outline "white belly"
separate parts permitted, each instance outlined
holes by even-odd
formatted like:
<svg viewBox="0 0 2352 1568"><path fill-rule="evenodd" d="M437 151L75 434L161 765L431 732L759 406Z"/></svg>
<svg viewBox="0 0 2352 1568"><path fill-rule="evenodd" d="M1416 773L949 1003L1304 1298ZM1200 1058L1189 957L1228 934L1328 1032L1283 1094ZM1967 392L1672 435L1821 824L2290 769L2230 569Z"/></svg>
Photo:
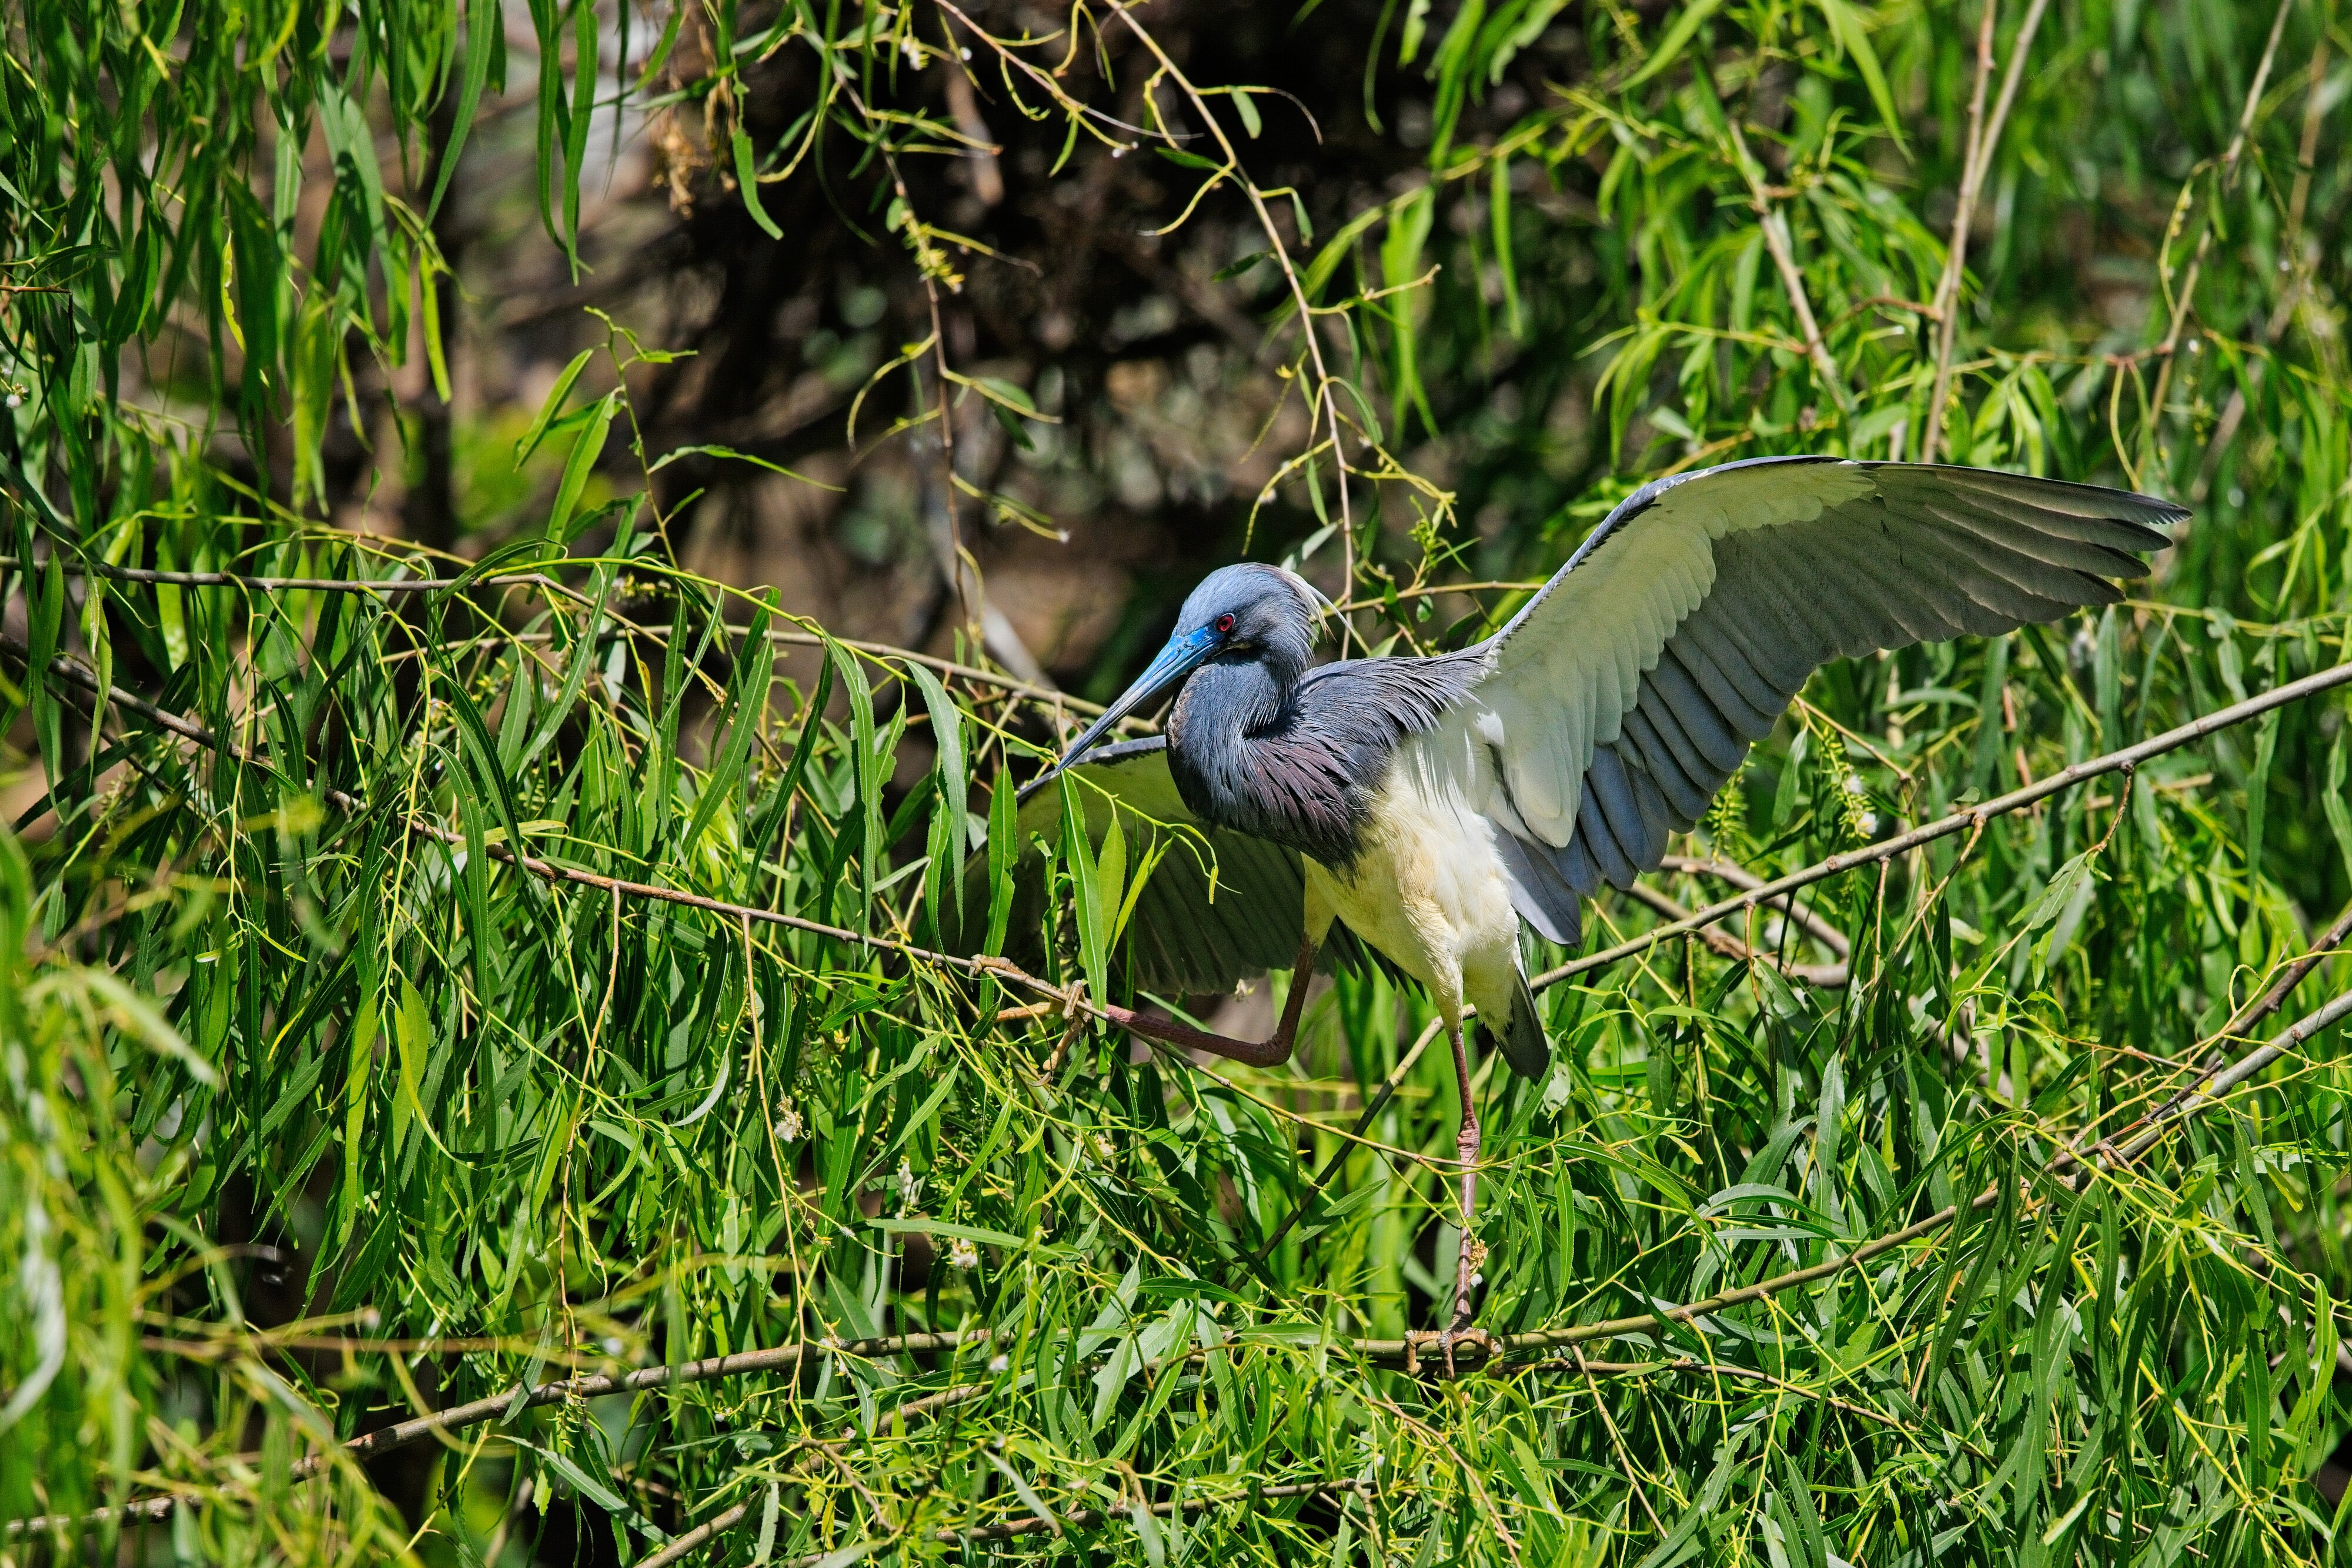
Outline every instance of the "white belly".
<svg viewBox="0 0 2352 1568"><path fill-rule="evenodd" d="M1362 852L1347 875L1306 861L1307 903L1310 931L1319 931L1327 915L1332 915L1429 989L1448 1022L1457 1022L1463 1001L1474 1003L1483 1017L1507 1019L1517 961L1517 918L1490 821L1413 767L1396 767L1376 793Z"/></svg>

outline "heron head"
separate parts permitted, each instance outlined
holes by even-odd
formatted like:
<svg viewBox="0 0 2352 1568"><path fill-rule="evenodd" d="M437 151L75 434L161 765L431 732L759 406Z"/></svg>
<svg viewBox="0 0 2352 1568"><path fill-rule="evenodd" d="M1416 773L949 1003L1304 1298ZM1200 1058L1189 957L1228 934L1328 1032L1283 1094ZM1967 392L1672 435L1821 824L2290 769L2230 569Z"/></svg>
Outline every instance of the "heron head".
<svg viewBox="0 0 2352 1568"><path fill-rule="evenodd" d="M1307 669L1328 601L1297 573L1281 567L1242 562L1215 570L1193 590L1180 611L1174 633L1145 670L1069 747L1054 770L1070 767L1110 732L1118 721L1179 685L1197 668L1212 661L1253 662L1267 665L1286 687Z"/></svg>

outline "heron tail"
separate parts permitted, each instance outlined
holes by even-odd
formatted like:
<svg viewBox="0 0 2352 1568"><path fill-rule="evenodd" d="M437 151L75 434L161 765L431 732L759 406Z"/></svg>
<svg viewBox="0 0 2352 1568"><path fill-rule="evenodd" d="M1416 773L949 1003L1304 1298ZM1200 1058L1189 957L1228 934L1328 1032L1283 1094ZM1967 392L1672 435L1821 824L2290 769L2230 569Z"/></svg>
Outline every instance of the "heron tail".
<svg viewBox="0 0 2352 1568"><path fill-rule="evenodd" d="M1549 1043L1527 978L1523 973L1516 975L1507 1024L1496 1032L1502 1050L1516 1072L1531 1079L1542 1078L1549 1067Z"/></svg>

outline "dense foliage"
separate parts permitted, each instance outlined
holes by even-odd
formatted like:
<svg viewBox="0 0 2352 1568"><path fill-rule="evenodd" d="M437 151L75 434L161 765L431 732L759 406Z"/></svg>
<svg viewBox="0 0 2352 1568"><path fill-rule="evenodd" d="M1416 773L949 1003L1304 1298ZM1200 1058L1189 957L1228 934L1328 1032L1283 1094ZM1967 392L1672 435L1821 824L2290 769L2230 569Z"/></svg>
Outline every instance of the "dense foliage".
<svg viewBox="0 0 2352 1568"><path fill-rule="evenodd" d="M1035 1555L1160 1563L2316 1562L2338 1552L2351 1084L2336 1016L2352 852L2342 689L2352 516L2344 26L2332 0L1748 0L1010 6L457 0L0 0L0 357L9 815L0 848L0 1503L6 1561L824 1562ZM1192 566L1244 552L1295 562L1346 604L1351 649L1458 647L1499 622L1616 497L1670 468L1789 450L1955 460L2138 486L2197 511L2137 598L2070 624L1825 669L1650 895L1598 905L1587 956L1533 950L1559 1065L1536 1084L1483 1066L1485 1325L1510 1353L1447 1380L1398 1343L1451 1295L1454 1084L1418 992L1346 973L1311 1000L1298 1060L1265 1071L1149 1056L1091 1018L1147 862L1126 837L1046 845L1057 889L1040 975L935 950L1001 911L1013 789L1084 715L1134 669ZM856 640L738 565L762 498L826 509L848 570L913 607L889 643ZM1156 538L1066 663L997 609L993 585L1118 538ZM529 265L551 298L504 319L550 372L489 400L497 267ZM1838 855L1787 903L1652 942L1677 911ZM652 150L667 204L621 224L600 191L625 144ZM2212 713L2228 719L2116 767L2068 769ZM1245 1021L1284 989L1164 1002ZM969 852L998 876L981 911L952 873ZM1984 807L1931 843L1895 835Z"/></svg>

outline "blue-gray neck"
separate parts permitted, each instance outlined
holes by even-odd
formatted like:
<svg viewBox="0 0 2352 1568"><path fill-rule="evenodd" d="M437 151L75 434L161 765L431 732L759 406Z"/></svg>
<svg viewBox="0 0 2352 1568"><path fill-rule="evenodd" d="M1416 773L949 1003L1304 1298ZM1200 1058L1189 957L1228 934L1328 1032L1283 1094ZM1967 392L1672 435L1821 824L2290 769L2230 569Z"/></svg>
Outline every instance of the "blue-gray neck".
<svg viewBox="0 0 2352 1568"><path fill-rule="evenodd" d="M1188 808L1204 822L1282 843L1338 872L1347 873L1360 854L1375 800L1405 737L1431 732L1487 672L1484 650L1427 658L1381 658L1344 662L1305 672L1304 649L1296 660L1263 646L1248 657L1210 662L1189 677L1172 709L1167 735L1171 773Z"/></svg>
<svg viewBox="0 0 2352 1568"><path fill-rule="evenodd" d="M1169 755L1171 776L1188 807L1205 822L1278 842L1327 864L1341 868L1354 862L1369 808L1370 780L1350 773L1368 765L1384 773L1387 758L1349 758L1347 748L1331 747L1303 716L1297 701L1299 671L1260 656L1206 664L1187 680L1169 717Z"/></svg>

